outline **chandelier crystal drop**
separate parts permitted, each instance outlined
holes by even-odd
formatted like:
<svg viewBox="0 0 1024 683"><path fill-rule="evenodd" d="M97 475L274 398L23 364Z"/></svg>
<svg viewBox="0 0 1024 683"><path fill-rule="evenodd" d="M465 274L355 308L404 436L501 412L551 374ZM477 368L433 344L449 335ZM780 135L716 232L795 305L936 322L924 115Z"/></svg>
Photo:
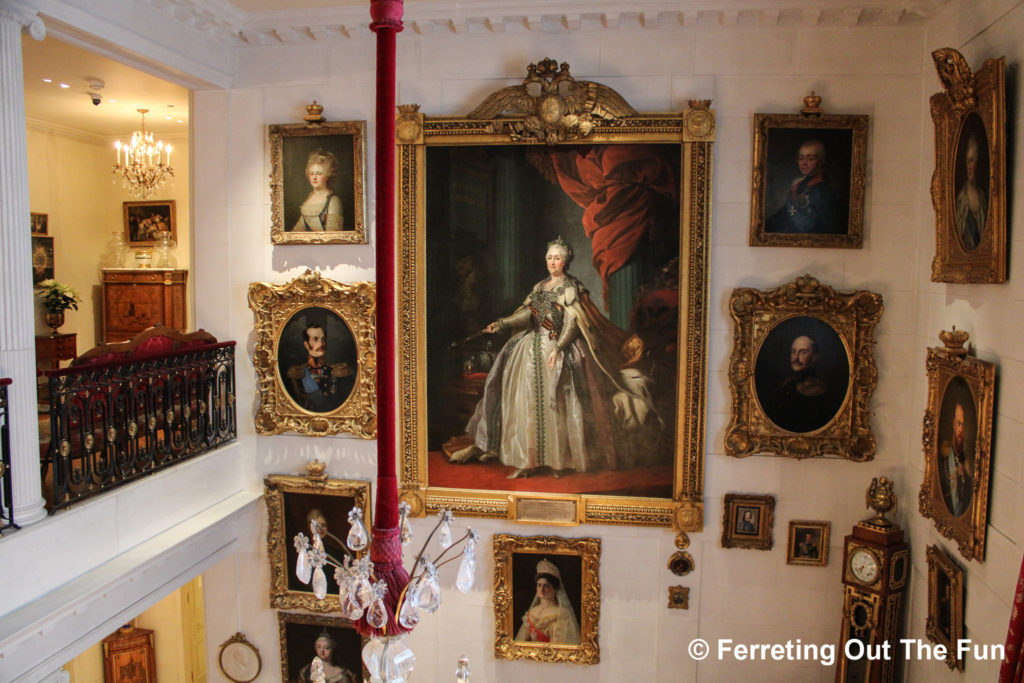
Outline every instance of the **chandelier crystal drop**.
<svg viewBox="0 0 1024 683"><path fill-rule="evenodd" d="M114 182L121 176L124 188L141 199L146 199L153 195L167 180L168 176L173 177L174 171L170 164L172 146L154 138L153 133L145 130L144 119L148 109L138 109L142 119L140 130L135 131L127 145L123 145L119 139L115 144L117 151L117 163L113 166Z"/></svg>
<svg viewBox="0 0 1024 683"><path fill-rule="evenodd" d="M297 554L296 575L304 584L312 582L314 595L322 601L327 593L325 568L330 567L338 588L341 615L355 623L363 620L380 634L371 637L362 654L372 682L403 683L408 680L415 663L415 657L403 640L401 630L410 631L419 623L421 612L434 613L440 607L442 599L438 568L459 559L456 587L464 593L474 584L476 564L475 551L480 535L472 529L453 542L451 528L453 518L451 512L442 509L436 524L416 557L413 572L404 586L397 586L398 603L391 616L384 600L389 590L388 582L375 574L375 566L367 554L357 559L357 554L373 544L372 534L364 525L362 509L355 507L349 514L350 529L344 543L316 519L310 520L309 537L300 531L293 540ZM409 507L401 508L400 528L404 528L406 543L412 538L408 525ZM324 543L326 538L332 541L331 551L336 547L345 553L340 561L333 557ZM425 555L435 535L437 552L432 558Z"/></svg>

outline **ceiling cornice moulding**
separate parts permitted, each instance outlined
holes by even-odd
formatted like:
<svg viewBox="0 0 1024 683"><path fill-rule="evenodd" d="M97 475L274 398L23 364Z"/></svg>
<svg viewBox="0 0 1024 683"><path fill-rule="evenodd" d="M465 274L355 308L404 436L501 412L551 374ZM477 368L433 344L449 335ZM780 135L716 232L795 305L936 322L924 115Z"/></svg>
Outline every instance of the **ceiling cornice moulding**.
<svg viewBox="0 0 1024 683"><path fill-rule="evenodd" d="M461 1L407 0L405 7L405 29L420 35L474 33L583 31L624 28L735 27L834 27L919 25L930 18L950 0L684 0L680 2L615 2L611 0L567 1L552 3L541 0L485 0ZM325 9L294 9L245 12L226 0L141 0L200 30L205 30L237 47L300 44L369 37L369 13L365 4L345 4Z"/></svg>

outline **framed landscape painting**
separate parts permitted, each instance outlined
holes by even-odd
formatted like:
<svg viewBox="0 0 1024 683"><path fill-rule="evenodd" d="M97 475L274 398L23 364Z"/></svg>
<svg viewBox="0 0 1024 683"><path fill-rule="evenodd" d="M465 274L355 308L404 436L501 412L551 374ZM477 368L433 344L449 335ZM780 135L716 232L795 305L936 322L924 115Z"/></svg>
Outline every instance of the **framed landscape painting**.
<svg viewBox="0 0 1024 683"><path fill-rule="evenodd" d="M400 358L402 494L416 515L452 507L466 514L548 524L611 523L701 529L707 321L707 257L714 116L707 101L695 102L683 114L638 114L611 89L593 84L601 104L588 114L544 122L528 116L498 116L508 105L508 91L495 92L467 117L425 118L415 106L401 107L397 124L400 172ZM546 60L529 66L529 80L571 82L568 65ZM560 106L572 107L571 93Z"/></svg>

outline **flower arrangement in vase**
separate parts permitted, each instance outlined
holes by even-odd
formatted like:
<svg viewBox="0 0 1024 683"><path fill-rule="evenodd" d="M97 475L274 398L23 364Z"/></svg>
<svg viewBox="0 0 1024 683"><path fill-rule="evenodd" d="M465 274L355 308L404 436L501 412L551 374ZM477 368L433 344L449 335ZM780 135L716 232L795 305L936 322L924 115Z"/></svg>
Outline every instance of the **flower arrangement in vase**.
<svg viewBox="0 0 1024 683"><path fill-rule="evenodd" d="M82 299L71 286L52 279L45 279L37 285L37 294L41 298L44 310L44 322L52 331L55 336L59 327L64 324L64 312L69 309L78 311L78 304Z"/></svg>

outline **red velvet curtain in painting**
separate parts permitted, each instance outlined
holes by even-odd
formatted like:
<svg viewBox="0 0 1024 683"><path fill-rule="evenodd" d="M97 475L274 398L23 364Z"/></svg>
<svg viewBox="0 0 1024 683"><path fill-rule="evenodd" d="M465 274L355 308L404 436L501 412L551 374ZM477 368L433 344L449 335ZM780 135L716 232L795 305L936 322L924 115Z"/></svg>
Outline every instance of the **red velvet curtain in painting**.
<svg viewBox="0 0 1024 683"><path fill-rule="evenodd" d="M564 148L550 152L558 180L565 192L584 209L583 227L592 244L594 266L602 278L606 292L610 276L628 262L638 245L645 236L657 239L661 236L651 233L658 228L659 209L668 201L677 203L679 195L678 169L670 165L661 147L648 145L596 145Z"/></svg>
<svg viewBox="0 0 1024 683"><path fill-rule="evenodd" d="M1024 683L1024 653L1021 648L1024 644L1024 557L1022 562L1011 610L1010 621L1005 646L1006 654L1000 670L999 683Z"/></svg>

